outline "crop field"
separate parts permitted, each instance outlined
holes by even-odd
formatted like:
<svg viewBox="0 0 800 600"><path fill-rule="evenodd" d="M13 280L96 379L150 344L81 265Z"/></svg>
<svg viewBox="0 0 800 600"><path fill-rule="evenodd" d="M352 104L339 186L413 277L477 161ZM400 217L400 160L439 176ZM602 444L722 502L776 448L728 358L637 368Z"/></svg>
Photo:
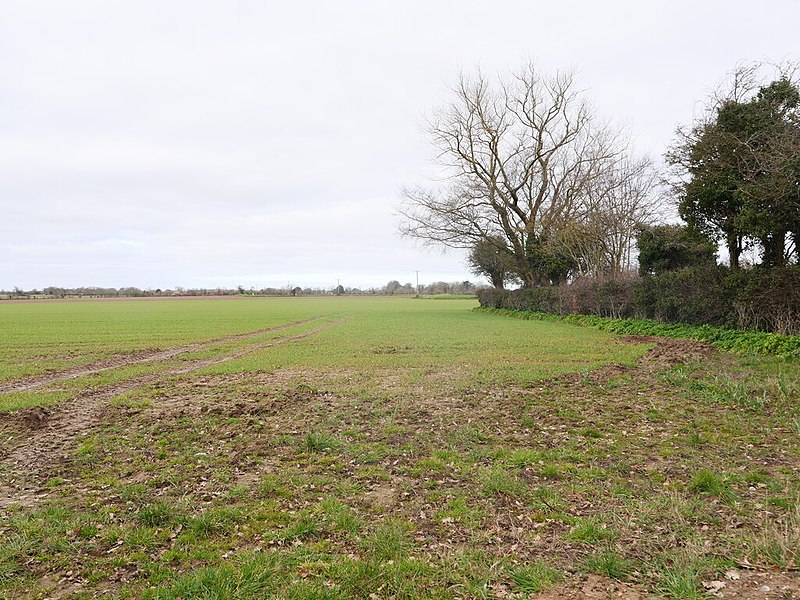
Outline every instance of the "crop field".
<svg viewBox="0 0 800 600"><path fill-rule="evenodd" d="M738 356L689 340L625 337L559 322L522 320L472 310L478 302L459 298L245 298L0 303L0 596L14 598L295 598L299 599L480 598L800 598L800 365L796 359Z"/></svg>

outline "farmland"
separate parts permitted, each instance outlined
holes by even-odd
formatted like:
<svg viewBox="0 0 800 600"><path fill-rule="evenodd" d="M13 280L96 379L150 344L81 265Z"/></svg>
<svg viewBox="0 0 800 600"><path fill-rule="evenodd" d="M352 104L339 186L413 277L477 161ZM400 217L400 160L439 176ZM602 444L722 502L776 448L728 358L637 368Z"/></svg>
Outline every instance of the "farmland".
<svg viewBox="0 0 800 600"><path fill-rule="evenodd" d="M714 590L725 597L789 597L800 592L800 369L796 360L726 355L698 341L622 337L558 322L524 321L470 310L478 303L466 299L354 298L352 297L0 303L0 594L10 597L317 598L648 597L696 598Z"/></svg>

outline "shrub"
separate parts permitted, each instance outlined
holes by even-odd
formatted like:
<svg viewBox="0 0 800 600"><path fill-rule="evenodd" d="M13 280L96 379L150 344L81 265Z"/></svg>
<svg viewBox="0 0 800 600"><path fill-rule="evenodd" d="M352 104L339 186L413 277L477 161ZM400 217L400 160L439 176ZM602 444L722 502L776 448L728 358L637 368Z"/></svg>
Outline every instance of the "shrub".
<svg viewBox="0 0 800 600"><path fill-rule="evenodd" d="M691 267L663 273L657 276L645 277L640 280L637 292L637 303L640 314L647 318L669 323L704 324L727 327L736 326L736 321L732 293L726 283L727 268L721 267Z"/></svg>
<svg viewBox="0 0 800 600"><path fill-rule="evenodd" d="M736 320L738 328L768 331L790 335L800 334L800 266L785 268L776 268L768 269L760 267L732 272L728 279L728 285L734 296L732 308L736 316Z"/></svg>
<svg viewBox="0 0 800 600"><path fill-rule="evenodd" d="M634 274L629 273L608 277L588 277L580 278L570 285L560 287L560 295L565 299L561 302L569 307L569 311L561 311L561 314L585 314L616 318L625 318L634 316L637 312L636 302L637 298L636 291L639 285L640 278Z"/></svg>
<svg viewBox="0 0 800 600"><path fill-rule="evenodd" d="M482 307L537 312L544 312L563 315L576 313L619 318L633 316L636 312L636 288L639 278L633 274L625 274L612 277L597 278L587 277L578 279L573 284L511 290L485 289L478 292L478 298Z"/></svg>

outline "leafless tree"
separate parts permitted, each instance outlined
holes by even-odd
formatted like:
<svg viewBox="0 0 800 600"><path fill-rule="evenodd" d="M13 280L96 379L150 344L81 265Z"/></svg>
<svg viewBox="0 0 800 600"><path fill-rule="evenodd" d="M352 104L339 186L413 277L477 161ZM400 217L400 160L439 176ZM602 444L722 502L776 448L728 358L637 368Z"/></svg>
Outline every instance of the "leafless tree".
<svg viewBox="0 0 800 600"><path fill-rule="evenodd" d="M660 178L649 159L624 159L614 161L596 178L588 185L579 210L572 220L561 227L553 239L554 244L571 256L576 266L577 275L617 275L632 269L635 258L635 240L637 228L640 224L650 223L656 218L663 201L663 189Z"/></svg>
<svg viewBox="0 0 800 600"><path fill-rule="evenodd" d="M530 254L533 248L541 249L543 240L553 243L562 238L577 241L576 233L593 227L603 229L608 261L616 268L624 263L633 231L608 236L608 229L596 219L599 210L610 206L623 213L641 215L640 202L627 194L648 194L645 163L627 160L626 142L620 132L599 121L570 73L542 74L532 63L493 84L479 72L473 79L462 74L453 90L453 99L430 119L428 130L444 173L443 186L433 190L417 187L404 189L401 232L429 243L469 249L482 240L502 240L525 286L544 284L543 275L531 266ZM624 226L627 221L616 219L613 226Z"/></svg>

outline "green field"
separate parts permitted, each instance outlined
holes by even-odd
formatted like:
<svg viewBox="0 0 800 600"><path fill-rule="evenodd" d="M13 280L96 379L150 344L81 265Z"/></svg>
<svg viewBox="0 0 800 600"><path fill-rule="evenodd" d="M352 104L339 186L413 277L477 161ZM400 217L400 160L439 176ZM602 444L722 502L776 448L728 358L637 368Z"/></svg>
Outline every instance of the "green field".
<svg viewBox="0 0 800 600"><path fill-rule="evenodd" d="M796 360L728 356L689 341L626 338L558 322L524 321L475 311L472 299L354 298L350 297L0 303L0 594L10 597L233 598L394 598L575 597L588 589L643 598L652 593L677 598L703 598L705 581L722 580L730 592L758 580L800 594L794 571L800 567L800 373Z"/></svg>

